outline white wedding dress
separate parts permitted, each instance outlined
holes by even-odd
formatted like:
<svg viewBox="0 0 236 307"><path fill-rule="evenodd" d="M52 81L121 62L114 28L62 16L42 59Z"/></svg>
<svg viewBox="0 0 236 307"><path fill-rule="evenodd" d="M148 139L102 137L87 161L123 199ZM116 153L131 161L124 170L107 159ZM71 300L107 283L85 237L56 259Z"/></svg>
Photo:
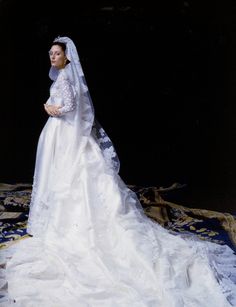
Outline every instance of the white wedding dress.
<svg viewBox="0 0 236 307"><path fill-rule="evenodd" d="M70 123L70 117L74 109L70 86L62 69L56 81L51 88L48 104L52 104L61 99L63 106L60 116L49 117L39 137L32 194L28 224L28 233L33 235L10 246L6 251L2 251L2 263L6 262L6 267L1 270L1 283L7 282L7 287L2 292L1 306L32 307L182 307L223 307L236 306L236 256L229 247L197 239L194 235L185 237L172 233L157 223L146 217L136 196L115 172L110 172L95 136L92 134L86 138L83 149L77 153L76 166L71 159L73 152L71 136L73 127Z"/></svg>

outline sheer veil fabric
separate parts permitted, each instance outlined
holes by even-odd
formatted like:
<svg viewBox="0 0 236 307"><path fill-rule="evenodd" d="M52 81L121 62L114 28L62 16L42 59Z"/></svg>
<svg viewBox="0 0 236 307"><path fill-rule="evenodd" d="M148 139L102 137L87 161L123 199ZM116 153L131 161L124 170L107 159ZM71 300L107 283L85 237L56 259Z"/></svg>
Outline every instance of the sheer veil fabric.
<svg viewBox="0 0 236 307"><path fill-rule="evenodd" d="M129 307L223 307L236 306L236 254L227 246L203 241L192 235L186 236L169 231L146 216L136 195L128 188L119 175L119 160L111 140L95 118L93 105L83 73L76 47L69 37L59 37L55 40L66 43L66 53L70 63L63 69L58 70L51 68L48 76L53 80L47 104L65 103L70 96L70 105L75 105L61 116L50 116L41 132L38 142L27 232L33 236L17 242L1 252L1 266L0 273L1 291L0 306L35 307Z"/></svg>
<svg viewBox="0 0 236 307"><path fill-rule="evenodd" d="M105 159L109 166L109 168L112 168L115 172L119 172L120 163L116 152L112 143L110 139L100 124L95 120L93 103L90 95L79 57L76 47L71 39L67 37L59 37L54 40L56 42L62 42L66 44L66 55L70 63L66 67L66 74L73 88L75 97L76 105L76 112L71 112L67 115L71 117L68 119L75 127L74 131L77 142L75 142L76 152L81 144L81 138L89 136L92 132L96 140L100 147ZM49 73L49 77L54 81L55 81L58 75L58 70L51 66Z"/></svg>

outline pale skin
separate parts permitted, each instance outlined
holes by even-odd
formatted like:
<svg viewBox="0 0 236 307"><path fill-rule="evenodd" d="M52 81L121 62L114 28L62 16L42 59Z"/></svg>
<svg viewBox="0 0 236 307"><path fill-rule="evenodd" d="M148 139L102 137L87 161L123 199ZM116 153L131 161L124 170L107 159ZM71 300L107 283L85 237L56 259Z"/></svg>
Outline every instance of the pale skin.
<svg viewBox="0 0 236 307"><path fill-rule="evenodd" d="M49 52L50 62L51 60L51 65L57 69L61 69L65 67L67 59L65 54L61 46L57 45L53 45L50 50ZM48 115L52 116L56 116L60 115L59 109L62 107L59 105L50 105L44 104L44 108Z"/></svg>

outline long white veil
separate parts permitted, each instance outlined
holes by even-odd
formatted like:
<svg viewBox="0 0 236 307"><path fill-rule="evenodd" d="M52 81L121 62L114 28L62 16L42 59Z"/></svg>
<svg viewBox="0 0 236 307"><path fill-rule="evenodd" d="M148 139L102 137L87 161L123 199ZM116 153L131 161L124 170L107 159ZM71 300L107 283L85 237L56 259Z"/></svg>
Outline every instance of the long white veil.
<svg viewBox="0 0 236 307"><path fill-rule="evenodd" d="M71 112L70 123L75 126L74 133L74 149L75 157L78 156L78 150L81 150L86 143L86 138L92 134L94 137L102 152L108 167L108 170L119 172L120 164L118 157L113 144L103 128L99 123L95 117L93 104L85 78L76 47L73 41L67 37L62 37L58 36L53 42L63 42L66 46L66 55L70 63L67 64L65 68L66 73L73 88L76 102L76 112ZM54 82L57 79L58 71L55 67L50 67L49 76Z"/></svg>

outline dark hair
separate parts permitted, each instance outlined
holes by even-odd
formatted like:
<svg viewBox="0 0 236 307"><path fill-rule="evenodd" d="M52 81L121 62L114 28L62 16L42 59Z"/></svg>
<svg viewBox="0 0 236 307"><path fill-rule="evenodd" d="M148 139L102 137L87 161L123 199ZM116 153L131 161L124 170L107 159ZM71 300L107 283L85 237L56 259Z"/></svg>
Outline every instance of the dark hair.
<svg viewBox="0 0 236 307"><path fill-rule="evenodd" d="M60 46L65 53L66 49L66 44L62 42L53 42L51 45L51 46L56 45Z"/></svg>
<svg viewBox="0 0 236 307"><path fill-rule="evenodd" d="M64 53L66 52L66 44L62 42L54 42L50 45L52 46L57 45L61 47ZM67 58L67 60L66 64L70 63L70 62Z"/></svg>

